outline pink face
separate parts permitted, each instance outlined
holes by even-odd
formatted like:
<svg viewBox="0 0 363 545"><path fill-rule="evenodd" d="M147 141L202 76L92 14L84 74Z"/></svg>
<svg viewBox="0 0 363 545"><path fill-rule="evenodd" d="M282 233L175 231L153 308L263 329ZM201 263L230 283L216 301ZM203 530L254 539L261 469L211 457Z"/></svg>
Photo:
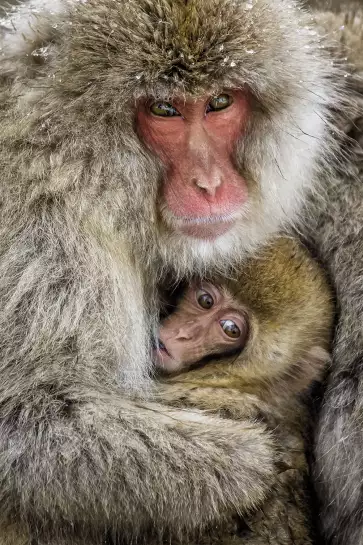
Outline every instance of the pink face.
<svg viewBox="0 0 363 545"><path fill-rule="evenodd" d="M188 288L180 301L176 310L167 318L162 323L159 334L159 347L155 349L153 354L156 365L168 373L176 372L195 363L208 356L231 353L240 350L244 347L247 338L248 330L246 315L229 294L213 285L208 283L203 283L201 287L193 286Z"/></svg>
<svg viewBox="0 0 363 545"><path fill-rule="evenodd" d="M248 118L249 108L246 94L240 91L229 91L217 96L211 96L198 100L176 100L171 103L161 101L142 105L138 113L138 124L140 133L145 142L159 157L165 165L167 173L161 195L162 203L161 207L164 219L169 226L183 234L197 238L213 239L227 232L234 224L240 211L247 199L247 185L236 169L233 160L236 143L243 132Z"/></svg>

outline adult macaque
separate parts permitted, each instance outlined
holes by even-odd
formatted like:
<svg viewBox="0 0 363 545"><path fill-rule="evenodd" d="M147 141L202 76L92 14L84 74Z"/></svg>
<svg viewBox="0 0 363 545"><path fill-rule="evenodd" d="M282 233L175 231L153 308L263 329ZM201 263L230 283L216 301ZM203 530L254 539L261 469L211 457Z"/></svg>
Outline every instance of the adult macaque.
<svg viewBox="0 0 363 545"><path fill-rule="evenodd" d="M1 218L0 227L0 461L1 537L4 544L100 544L108 531L130 541L155 529L164 537L183 536L220 521L226 513L243 512L260 502L271 487L278 453L264 425L247 419L238 422L134 399L150 390L149 332L158 327L159 289L167 275L177 278L223 272L281 229L291 226L309 195L330 194L329 200L308 203L305 230L331 272L340 298L339 361L361 361L361 310L356 292L362 269L360 221L363 186L354 179L344 182L355 170L352 157L337 175L333 167L338 151L330 108L341 109L341 73L333 67L309 16L291 0L112 0L46 1L46 11L38 9L30 24L16 14L1 44L0 109ZM358 327L353 332L350 315ZM338 257L347 253L351 261Z"/></svg>
<svg viewBox="0 0 363 545"><path fill-rule="evenodd" d="M307 468L303 441L307 434L307 418L306 393L313 380L320 380L328 355L333 313L332 297L326 281L319 267L297 243L290 239L280 239L255 257L246 260L238 270L231 273L231 279L195 280L180 294L175 310L161 323L158 346L154 351L154 360L163 373L171 376L156 389L157 399L175 406L199 408L235 420L249 418L253 421L262 420L271 432L281 455L276 471L276 478L265 500L256 505L256 509L246 517L244 522L233 516L228 518L225 526L206 533L202 540L203 544L263 543L277 545L288 543L310 544L312 538L311 517L306 486ZM240 534L241 526L244 530L243 539Z"/></svg>

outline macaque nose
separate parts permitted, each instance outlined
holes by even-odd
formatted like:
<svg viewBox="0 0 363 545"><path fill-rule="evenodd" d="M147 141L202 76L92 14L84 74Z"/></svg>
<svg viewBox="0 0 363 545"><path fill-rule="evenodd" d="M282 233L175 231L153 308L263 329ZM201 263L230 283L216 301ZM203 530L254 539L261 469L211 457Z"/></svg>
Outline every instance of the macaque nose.
<svg viewBox="0 0 363 545"><path fill-rule="evenodd" d="M192 184L202 191L206 196L215 197L217 188L222 185L222 174L221 169L218 165L212 152L213 147L205 131L199 127L197 128L190 137L188 154L190 157L190 164L194 165L191 175Z"/></svg>
<svg viewBox="0 0 363 545"><path fill-rule="evenodd" d="M175 335L175 339L180 340L190 340L193 338L197 336L197 335L200 330L200 323L199 325L197 321L191 321L184 324L179 329L176 333Z"/></svg>
<svg viewBox="0 0 363 545"><path fill-rule="evenodd" d="M209 172L205 170L195 175L194 176L192 181L194 185L198 187L201 191L211 197L215 197L216 195L217 188L222 185L221 170L215 167L209 170Z"/></svg>

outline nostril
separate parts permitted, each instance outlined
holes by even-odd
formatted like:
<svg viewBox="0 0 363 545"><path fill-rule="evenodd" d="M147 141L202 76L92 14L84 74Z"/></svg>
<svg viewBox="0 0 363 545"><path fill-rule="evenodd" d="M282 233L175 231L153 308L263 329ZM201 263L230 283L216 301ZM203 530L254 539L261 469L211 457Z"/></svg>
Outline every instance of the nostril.
<svg viewBox="0 0 363 545"><path fill-rule="evenodd" d="M216 187L206 181L196 178L192 178L192 183L193 185L202 195L207 196L215 196L216 192Z"/></svg>
<svg viewBox="0 0 363 545"><path fill-rule="evenodd" d="M192 178L192 184L200 193L204 195L209 194L209 191L207 186L197 178Z"/></svg>

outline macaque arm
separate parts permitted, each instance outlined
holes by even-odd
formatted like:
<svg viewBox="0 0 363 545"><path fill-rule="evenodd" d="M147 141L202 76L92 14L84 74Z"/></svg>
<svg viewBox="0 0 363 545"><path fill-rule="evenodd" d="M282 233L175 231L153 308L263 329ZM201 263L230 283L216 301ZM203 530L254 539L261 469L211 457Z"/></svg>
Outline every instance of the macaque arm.
<svg viewBox="0 0 363 545"><path fill-rule="evenodd" d="M83 385L49 393L54 386L49 384L46 392L44 385L23 393L20 400L9 400L1 406L1 443L2 460L1 477L5 504L10 514L18 502L25 516L36 516L40 520L64 521L81 520L88 524L123 528L130 535L145 526L155 524L172 532L193 529L219 517L228 508L241 512L255 505L263 498L272 476L274 455L272 439L262 426L246 422L238 424L207 417L203 413L171 410L159 405L138 404L121 398L121 393L104 394L100 391L89 392Z"/></svg>

